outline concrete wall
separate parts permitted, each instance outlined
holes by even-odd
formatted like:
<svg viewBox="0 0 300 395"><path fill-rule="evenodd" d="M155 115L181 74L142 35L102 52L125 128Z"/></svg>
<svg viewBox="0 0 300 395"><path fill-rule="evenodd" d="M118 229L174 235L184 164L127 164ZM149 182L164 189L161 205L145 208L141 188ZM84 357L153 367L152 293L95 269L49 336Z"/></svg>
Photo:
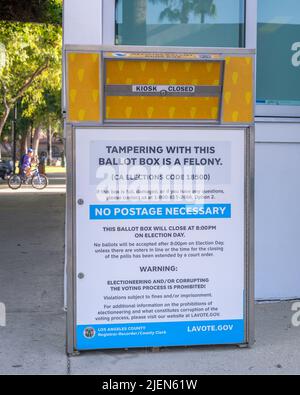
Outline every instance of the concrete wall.
<svg viewBox="0 0 300 395"><path fill-rule="evenodd" d="M281 298L291 298L300 297L300 175L300 123L283 123L279 121L275 123L257 123L256 128L256 251L256 297L260 299Z"/></svg>
<svg viewBox="0 0 300 395"><path fill-rule="evenodd" d="M102 23L98 23L102 20L102 0L64 0L64 43L67 45L102 45Z"/></svg>

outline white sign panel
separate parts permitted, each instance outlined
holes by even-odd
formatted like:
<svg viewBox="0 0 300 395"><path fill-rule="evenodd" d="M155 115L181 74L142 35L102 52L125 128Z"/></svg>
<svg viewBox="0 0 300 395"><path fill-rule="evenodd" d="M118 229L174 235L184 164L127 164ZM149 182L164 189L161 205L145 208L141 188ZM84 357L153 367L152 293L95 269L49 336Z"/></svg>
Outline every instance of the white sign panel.
<svg viewBox="0 0 300 395"><path fill-rule="evenodd" d="M128 129L120 128L76 129L76 273L77 277L76 296L76 346L77 350L217 344L237 344L245 342L245 215L245 130L215 130L139 128Z"/></svg>

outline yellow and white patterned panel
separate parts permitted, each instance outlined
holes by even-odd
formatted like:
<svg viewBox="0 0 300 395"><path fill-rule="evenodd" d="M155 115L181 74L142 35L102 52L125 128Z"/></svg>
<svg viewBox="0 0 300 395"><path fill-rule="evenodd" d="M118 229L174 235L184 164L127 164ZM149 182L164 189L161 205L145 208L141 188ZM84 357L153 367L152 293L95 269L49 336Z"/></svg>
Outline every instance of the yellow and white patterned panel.
<svg viewBox="0 0 300 395"><path fill-rule="evenodd" d="M176 85L186 85L190 84L199 85L220 85L220 69L221 65L219 62L175 61L160 61L110 60L106 60L106 85L115 84L119 85L128 84L139 84Z"/></svg>
<svg viewBox="0 0 300 395"><path fill-rule="evenodd" d="M164 120L217 120L219 113L219 99L216 97L205 98L201 97L188 97L184 98L174 97L140 97L136 96L126 97L118 96L120 97L107 97L106 108L106 119L111 120L121 119L128 120L142 120L155 120L159 119Z"/></svg>
<svg viewBox="0 0 300 395"><path fill-rule="evenodd" d="M67 58L68 64L68 111L67 118L69 122L99 122L100 120L100 55L96 53L69 53Z"/></svg>
<svg viewBox="0 0 300 395"><path fill-rule="evenodd" d="M137 85L141 84L158 85L184 85L207 86L219 86L221 74L221 62L171 61L160 61L106 60L106 85ZM106 99L106 119L111 120L123 119L128 120L136 119L153 120L217 120L219 115L219 97L159 97L121 96L117 97L109 96Z"/></svg>
<svg viewBox="0 0 300 395"><path fill-rule="evenodd" d="M240 123L251 124L254 120L254 107L253 102L254 98L253 85L253 71L254 63L252 57L228 57L226 60L225 75L223 93L223 123Z"/></svg>

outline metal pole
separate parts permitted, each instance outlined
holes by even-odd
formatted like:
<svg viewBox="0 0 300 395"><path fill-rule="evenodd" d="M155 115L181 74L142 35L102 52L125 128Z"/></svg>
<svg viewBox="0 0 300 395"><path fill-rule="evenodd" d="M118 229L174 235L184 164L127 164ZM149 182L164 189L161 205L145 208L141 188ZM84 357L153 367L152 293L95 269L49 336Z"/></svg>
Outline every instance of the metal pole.
<svg viewBox="0 0 300 395"><path fill-rule="evenodd" d="M33 148L33 125L31 125L30 141L30 148L34 149Z"/></svg>
<svg viewBox="0 0 300 395"><path fill-rule="evenodd" d="M52 163L52 130L50 125L47 130L47 163L49 167Z"/></svg>
<svg viewBox="0 0 300 395"><path fill-rule="evenodd" d="M12 123L13 135L13 174L16 174L16 146L17 142L16 129L17 111L17 103L14 108L14 118Z"/></svg>

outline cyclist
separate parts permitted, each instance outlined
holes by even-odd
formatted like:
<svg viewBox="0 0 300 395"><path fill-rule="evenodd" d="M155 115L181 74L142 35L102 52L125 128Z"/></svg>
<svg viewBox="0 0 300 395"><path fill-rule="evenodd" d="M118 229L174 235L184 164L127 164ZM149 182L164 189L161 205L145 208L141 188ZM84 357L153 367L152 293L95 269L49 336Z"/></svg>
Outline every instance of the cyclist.
<svg viewBox="0 0 300 395"><path fill-rule="evenodd" d="M27 176L25 177L30 177L31 175L31 170L33 159L33 151L30 147L30 149L28 149L27 153L22 159L22 163L21 167L23 175Z"/></svg>

